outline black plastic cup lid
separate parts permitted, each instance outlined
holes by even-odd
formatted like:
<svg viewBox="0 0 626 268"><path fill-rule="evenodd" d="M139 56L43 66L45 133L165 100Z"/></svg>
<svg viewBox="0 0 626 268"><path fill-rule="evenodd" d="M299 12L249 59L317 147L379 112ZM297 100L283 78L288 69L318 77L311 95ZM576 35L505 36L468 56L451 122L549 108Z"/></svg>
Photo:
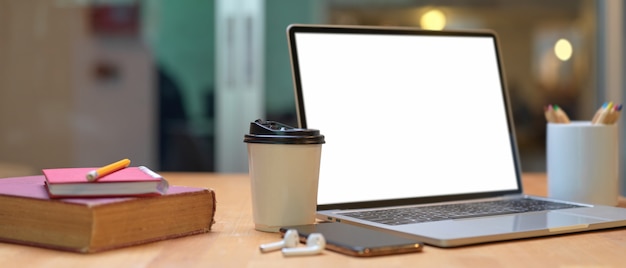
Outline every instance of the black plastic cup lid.
<svg viewBox="0 0 626 268"><path fill-rule="evenodd" d="M250 123L250 127L249 134L245 134L244 141L246 143L282 144L321 144L325 143L324 136L320 134L320 131L315 129L309 129L295 128L288 125L273 121L266 121L259 119Z"/></svg>

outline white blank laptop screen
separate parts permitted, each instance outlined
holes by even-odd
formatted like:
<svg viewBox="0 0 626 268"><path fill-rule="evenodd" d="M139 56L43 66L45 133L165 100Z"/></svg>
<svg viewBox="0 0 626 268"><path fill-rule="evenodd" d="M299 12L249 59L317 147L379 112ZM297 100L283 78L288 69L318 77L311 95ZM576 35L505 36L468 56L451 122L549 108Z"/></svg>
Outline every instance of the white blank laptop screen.
<svg viewBox="0 0 626 268"><path fill-rule="evenodd" d="M328 33L296 33L297 54L307 127L319 129L326 138L322 153L318 200L319 205L382 200L513 190L517 189L515 161L508 125L501 78L499 72L495 40L489 36L429 36Z"/></svg>

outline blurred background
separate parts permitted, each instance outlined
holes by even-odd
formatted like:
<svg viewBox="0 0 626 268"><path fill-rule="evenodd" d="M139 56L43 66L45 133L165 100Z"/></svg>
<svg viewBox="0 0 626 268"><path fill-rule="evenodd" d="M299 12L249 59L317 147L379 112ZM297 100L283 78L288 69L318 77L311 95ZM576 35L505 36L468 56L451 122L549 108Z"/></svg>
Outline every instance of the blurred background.
<svg viewBox="0 0 626 268"><path fill-rule="evenodd" d="M294 96L285 30L290 23L408 26L434 30L447 29L492 29L499 35L507 85L511 95L523 171L545 171L545 121L542 108L548 104L559 104L574 120L589 120L597 108L607 100L622 102L624 5L616 0L276 0L0 0L0 177L39 174L42 168L103 165L127 157L136 165L145 165L161 171L247 172L246 146L242 141L250 122L262 118L296 125Z"/></svg>

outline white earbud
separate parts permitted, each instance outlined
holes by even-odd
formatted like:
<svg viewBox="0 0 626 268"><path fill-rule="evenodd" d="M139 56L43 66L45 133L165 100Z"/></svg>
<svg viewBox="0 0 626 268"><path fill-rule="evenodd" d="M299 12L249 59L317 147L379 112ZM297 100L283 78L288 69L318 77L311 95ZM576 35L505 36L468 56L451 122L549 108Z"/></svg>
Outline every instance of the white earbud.
<svg viewBox="0 0 626 268"><path fill-rule="evenodd" d="M299 235L296 229L289 229L284 235L284 237L282 241L267 244L263 244L259 247L260 251L264 253L276 250L283 248L292 248L297 246L299 242Z"/></svg>
<svg viewBox="0 0 626 268"><path fill-rule="evenodd" d="M308 236L307 240L306 247L298 248L282 248L282 252L284 256L292 256L313 255L318 254L322 252L326 245L325 239L323 235L319 233L313 233Z"/></svg>

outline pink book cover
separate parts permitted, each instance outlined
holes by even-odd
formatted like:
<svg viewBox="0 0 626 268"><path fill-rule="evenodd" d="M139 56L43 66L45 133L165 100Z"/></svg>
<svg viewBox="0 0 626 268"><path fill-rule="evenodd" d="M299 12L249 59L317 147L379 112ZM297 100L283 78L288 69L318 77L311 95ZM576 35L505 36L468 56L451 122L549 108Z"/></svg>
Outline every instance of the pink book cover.
<svg viewBox="0 0 626 268"><path fill-rule="evenodd" d="M169 186L167 181L158 174L145 167L142 166L138 167L129 167L122 169L101 177L96 181L88 181L85 176L91 171L98 168L55 168L42 170L46 181L47 190L51 198L78 197L89 197L93 198L100 197L131 196L153 196L165 194L168 190ZM142 188L139 190L130 190L129 185L137 185L137 183L148 183L150 186ZM118 190L107 187L116 183Z"/></svg>
<svg viewBox="0 0 626 268"><path fill-rule="evenodd" d="M74 183L94 183L87 181L86 176L90 171L97 169L88 167L84 168L62 168L44 169L42 170L49 184ZM156 182L162 179L158 174L151 175L145 172L139 167L128 167L101 177L95 183L120 182L127 182L150 181Z"/></svg>
<svg viewBox="0 0 626 268"><path fill-rule="evenodd" d="M29 176L0 179L0 195L12 196L35 199L46 200L50 200L51 198L48 194L45 185L45 180L44 176L38 175L36 176ZM141 197L110 197L108 198L73 198L57 199L58 202L73 203L90 206L101 205L112 203L128 201L136 199ZM206 189L202 188L179 186L171 186L165 195L170 195L183 194L202 191L206 191Z"/></svg>

